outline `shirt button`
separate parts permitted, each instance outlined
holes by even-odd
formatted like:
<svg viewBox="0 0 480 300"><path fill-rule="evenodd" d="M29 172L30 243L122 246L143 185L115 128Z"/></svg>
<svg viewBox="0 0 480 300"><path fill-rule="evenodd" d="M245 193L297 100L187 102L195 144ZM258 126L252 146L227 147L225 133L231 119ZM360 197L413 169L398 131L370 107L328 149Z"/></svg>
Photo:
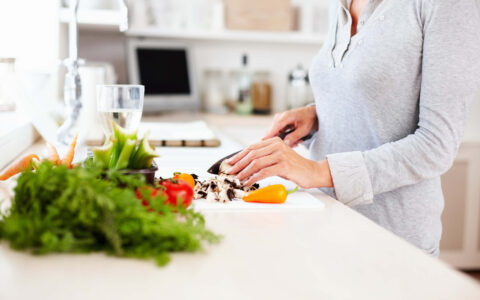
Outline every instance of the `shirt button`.
<svg viewBox="0 0 480 300"><path fill-rule="evenodd" d="M360 23L360 25L364 25L365 21L363 20L361 20Z"/></svg>
<svg viewBox="0 0 480 300"><path fill-rule="evenodd" d="M382 21L385 19L385 15L384 17L383 15L378 18Z"/></svg>
<svg viewBox="0 0 480 300"><path fill-rule="evenodd" d="M340 68L344 68L344 66L342 62L340 65Z"/></svg>

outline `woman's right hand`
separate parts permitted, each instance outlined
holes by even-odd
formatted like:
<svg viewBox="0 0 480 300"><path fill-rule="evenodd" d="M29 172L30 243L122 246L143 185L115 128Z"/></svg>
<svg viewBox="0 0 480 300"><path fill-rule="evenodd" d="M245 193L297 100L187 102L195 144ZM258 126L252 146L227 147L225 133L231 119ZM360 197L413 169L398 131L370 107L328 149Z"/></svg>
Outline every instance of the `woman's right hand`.
<svg viewBox="0 0 480 300"><path fill-rule="evenodd" d="M294 147L302 142L301 138L308 135L313 131L318 131L318 120L315 106L313 105L290 110L276 115L275 115L273 123L271 127L263 139L264 140L274 137L280 134L286 126L292 126L296 129L285 137L284 141L289 147Z"/></svg>

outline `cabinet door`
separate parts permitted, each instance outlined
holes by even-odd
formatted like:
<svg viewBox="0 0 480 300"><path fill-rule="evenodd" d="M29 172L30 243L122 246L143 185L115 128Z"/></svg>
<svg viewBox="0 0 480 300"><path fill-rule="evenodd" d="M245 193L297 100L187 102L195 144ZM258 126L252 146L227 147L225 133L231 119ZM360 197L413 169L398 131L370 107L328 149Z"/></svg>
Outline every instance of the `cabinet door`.
<svg viewBox="0 0 480 300"><path fill-rule="evenodd" d="M466 143L461 146L459 152L457 159L450 170L442 176L442 185L445 198L445 208L442 217L443 229L442 240L440 246L440 258L450 264L456 267L466 269L476 269L480 268L480 144Z"/></svg>

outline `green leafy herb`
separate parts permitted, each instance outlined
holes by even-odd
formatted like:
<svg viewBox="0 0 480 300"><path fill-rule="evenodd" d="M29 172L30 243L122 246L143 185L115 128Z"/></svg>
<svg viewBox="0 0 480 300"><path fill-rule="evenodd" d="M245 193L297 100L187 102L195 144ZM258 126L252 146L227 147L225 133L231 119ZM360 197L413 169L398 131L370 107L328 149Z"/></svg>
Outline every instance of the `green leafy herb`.
<svg viewBox="0 0 480 300"><path fill-rule="evenodd" d="M32 253L41 254L52 252L79 252L102 251L119 256L142 258L154 258L159 265L165 265L169 260L169 252L186 251L193 252L201 249L204 241L212 243L219 240L218 236L206 229L203 216L190 209L184 209L180 206L176 208L164 203L166 198L161 193L153 198L148 193L141 196L152 204L147 211L135 194L135 190L146 185L142 176L124 175L113 169L105 171L101 168L93 166L91 160L84 165L70 169L64 166L54 166L48 162L40 163L36 171L26 170L18 179L12 208L0 219L0 239L9 240L12 248L22 250L31 250Z"/></svg>

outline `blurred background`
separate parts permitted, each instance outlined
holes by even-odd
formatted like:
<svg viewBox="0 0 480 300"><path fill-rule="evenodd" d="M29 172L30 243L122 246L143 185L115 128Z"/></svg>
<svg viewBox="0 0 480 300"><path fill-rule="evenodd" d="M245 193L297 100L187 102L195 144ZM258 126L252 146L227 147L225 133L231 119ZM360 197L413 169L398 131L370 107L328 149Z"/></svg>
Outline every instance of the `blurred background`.
<svg viewBox="0 0 480 300"><path fill-rule="evenodd" d="M126 8L118 0L80 0L76 13L69 0L0 0L0 154L0 169L19 153L11 149L25 149L40 135L47 140L53 129L65 119L64 87L66 73L74 48L78 49L79 69L82 87L82 100L85 114L83 122L90 128L88 140L101 139L102 132L96 129L96 84L130 84L139 83L145 85L145 100L144 115L147 120L190 120L200 118L236 136L245 144L260 138L272 120L272 114L314 102L307 75L310 63L321 47L328 29L328 0L125 0ZM480 101L475 101L471 112L464 140L453 168L442 177L446 200L441 258L456 267L469 270L480 269ZM76 17L78 26L78 44L72 46L72 22Z"/></svg>

